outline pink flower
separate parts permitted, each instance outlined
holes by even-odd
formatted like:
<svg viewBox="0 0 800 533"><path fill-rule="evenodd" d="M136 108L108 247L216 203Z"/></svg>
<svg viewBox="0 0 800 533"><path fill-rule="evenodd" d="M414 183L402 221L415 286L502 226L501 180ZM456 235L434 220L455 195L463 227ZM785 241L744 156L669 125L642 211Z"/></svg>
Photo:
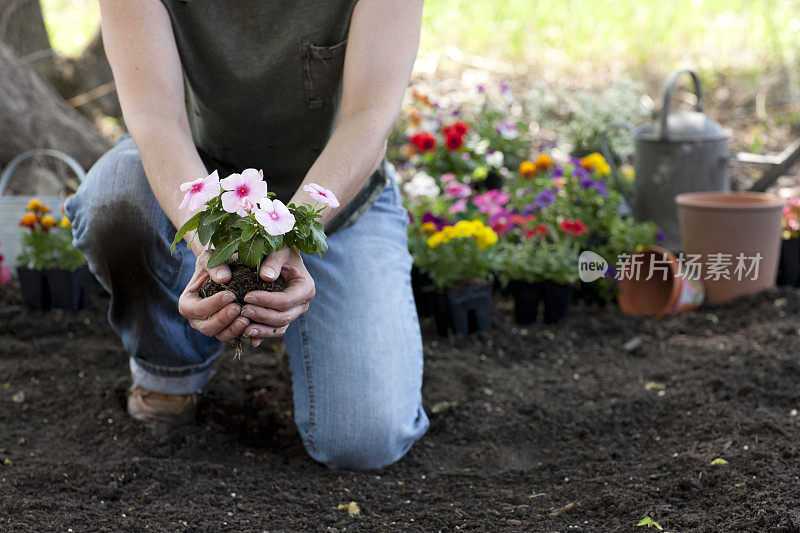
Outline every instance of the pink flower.
<svg viewBox="0 0 800 533"><path fill-rule="evenodd" d="M263 178L262 174L254 169L246 169L240 174L233 174L219 181L225 191L222 195L222 206L225 211L231 213L236 213L241 216L245 216L246 212L242 207L240 203L243 199L247 198L254 204L267 195L267 185Z"/></svg>
<svg viewBox="0 0 800 533"><path fill-rule="evenodd" d="M449 183L454 181L458 178L457 177L454 173L450 172L451 173L446 173L441 176L440 179L442 183Z"/></svg>
<svg viewBox="0 0 800 533"><path fill-rule="evenodd" d="M448 209L449 214L454 214L466 212L468 199L466 198L462 198L454 202Z"/></svg>
<svg viewBox="0 0 800 533"><path fill-rule="evenodd" d="M510 198L508 194L497 189L492 189L474 198L473 202L478 209L482 212L491 215L493 214L507 204Z"/></svg>
<svg viewBox="0 0 800 533"><path fill-rule="evenodd" d="M319 185L312 183L304 186L303 190L309 193L313 200L332 208L337 208L340 204L333 192Z"/></svg>
<svg viewBox="0 0 800 533"><path fill-rule="evenodd" d="M248 212L252 211L252 210L255 206L254 202L248 197L245 197L239 200L239 202L240 207L245 211Z"/></svg>
<svg viewBox="0 0 800 533"><path fill-rule="evenodd" d="M447 184L444 191L446 195L452 198L462 198L467 197L471 194L472 190L470 186L456 181L454 181Z"/></svg>
<svg viewBox="0 0 800 533"><path fill-rule="evenodd" d="M293 229L295 222L295 217L283 203L279 200L272 200L265 198L259 202L259 208L254 209L254 214L257 221L264 227L268 234L275 236L285 234Z"/></svg>
<svg viewBox="0 0 800 533"><path fill-rule="evenodd" d="M184 183L180 185L180 190L186 193L183 200L178 209L186 209L188 206L189 211L194 211L211 199L217 196L220 191L220 179L216 170L205 178L199 178L193 181Z"/></svg>
<svg viewBox="0 0 800 533"><path fill-rule="evenodd" d="M10 268L7 266L0 266L0 284L6 284L10 282L11 280L11 275Z"/></svg>

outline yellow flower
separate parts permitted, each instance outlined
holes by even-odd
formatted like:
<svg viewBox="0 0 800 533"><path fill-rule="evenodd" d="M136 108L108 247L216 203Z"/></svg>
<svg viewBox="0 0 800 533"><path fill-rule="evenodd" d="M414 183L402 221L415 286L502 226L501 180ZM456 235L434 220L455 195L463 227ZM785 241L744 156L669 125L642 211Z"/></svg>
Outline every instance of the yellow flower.
<svg viewBox="0 0 800 533"><path fill-rule="evenodd" d="M497 243L498 239L498 236L493 229L487 227L483 227L476 235L476 241L480 249L485 249Z"/></svg>
<svg viewBox="0 0 800 533"><path fill-rule="evenodd" d="M439 232L435 233L428 238L427 242L428 248L435 248L444 242L445 242L443 232Z"/></svg>
<svg viewBox="0 0 800 533"><path fill-rule="evenodd" d="M50 208L42 203L38 198L32 198L27 205L27 210L36 212L41 213L45 213L50 212Z"/></svg>
<svg viewBox="0 0 800 533"><path fill-rule="evenodd" d="M536 170L542 171L550 168L553 164L551 156L547 154L540 154L536 159L535 164Z"/></svg>
<svg viewBox="0 0 800 533"><path fill-rule="evenodd" d="M48 229L54 227L56 224L55 220L52 216L48 215L44 215L46 216L41 217L40 223L43 227Z"/></svg>
<svg viewBox="0 0 800 533"><path fill-rule="evenodd" d="M603 176L610 173L610 168L604 157L599 153L595 152L580 159L580 163L583 168L590 171L594 170L598 175Z"/></svg>
<svg viewBox="0 0 800 533"><path fill-rule="evenodd" d="M527 177L531 177L535 175L537 170L536 164L530 161L526 160L521 163L519 167L519 172L522 176Z"/></svg>
<svg viewBox="0 0 800 533"><path fill-rule="evenodd" d="M483 166L478 166L473 170L472 176L475 181L481 181L487 178L489 173L487 168Z"/></svg>
<svg viewBox="0 0 800 533"><path fill-rule="evenodd" d="M634 167L628 164L626 164L621 167L621 172L624 177L630 181L634 181L635 175Z"/></svg>
<svg viewBox="0 0 800 533"><path fill-rule="evenodd" d="M60 226L63 228L70 228L71 226L71 224L67 217L62 217L60 221Z"/></svg>

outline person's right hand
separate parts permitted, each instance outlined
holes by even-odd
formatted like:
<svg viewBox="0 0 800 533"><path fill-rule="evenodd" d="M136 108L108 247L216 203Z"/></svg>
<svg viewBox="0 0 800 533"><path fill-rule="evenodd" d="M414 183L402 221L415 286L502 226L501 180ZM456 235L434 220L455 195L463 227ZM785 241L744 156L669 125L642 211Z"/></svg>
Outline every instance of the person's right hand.
<svg viewBox="0 0 800 533"><path fill-rule="evenodd" d="M194 274L179 299L179 313L189 321L191 327L210 337L214 337L223 342L229 342L242 334L250 322L247 318L240 316L240 307L235 301L237 296L231 291L225 290L207 298L200 298L197 292L209 277L220 284L228 283L231 277L229 266L225 263L210 269L206 267L211 251L204 251L197 257Z"/></svg>

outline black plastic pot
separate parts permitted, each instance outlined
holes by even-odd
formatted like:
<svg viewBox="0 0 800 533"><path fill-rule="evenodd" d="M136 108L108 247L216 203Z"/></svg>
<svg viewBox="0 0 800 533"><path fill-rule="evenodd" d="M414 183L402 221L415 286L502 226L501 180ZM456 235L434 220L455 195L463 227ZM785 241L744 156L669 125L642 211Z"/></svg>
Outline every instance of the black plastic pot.
<svg viewBox="0 0 800 533"><path fill-rule="evenodd" d="M574 289L574 285L562 284L547 281L542 283L541 289L544 300L544 322L547 324L556 324L568 315Z"/></svg>
<svg viewBox="0 0 800 533"><path fill-rule="evenodd" d="M776 281L777 285L798 286L800 283L800 238L782 239L778 273Z"/></svg>
<svg viewBox="0 0 800 533"><path fill-rule="evenodd" d="M52 307L76 311L80 310L89 305L91 289L93 284L93 277L86 264L73 272L62 270L46 270L44 271L50 291Z"/></svg>
<svg viewBox="0 0 800 533"><path fill-rule="evenodd" d="M487 331L491 329L491 319L493 303L493 284L487 284L470 286L437 293L437 303L435 315L438 334L445 336L450 329L456 334L464 335L478 331Z"/></svg>
<svg viewBox="0 0 800 533"><path fill-rule="evenodd" d="M416 266L412 266L411 275L412 290L414 295L417 312L419 317L428 317L434 315L436 305L436 294L433 282L428 275L421 271Z"/></svg>
<svg viewBox="0 0 800 533"><path fill-rule="evenodd" d="M32 310L48 310L51 306L51 301L47 281L44 275L43 271L30 269L19 265L17 272L25 305Z"/></svg>
<svg viewBox="0 0 800 533"><path fill-rule="evenodd" d="M515 322L520 325L526 325L534 323L536 319L542 290L542 283L531 283L520 281L513 281L509 284L509 288L514 300Z"/></svg>

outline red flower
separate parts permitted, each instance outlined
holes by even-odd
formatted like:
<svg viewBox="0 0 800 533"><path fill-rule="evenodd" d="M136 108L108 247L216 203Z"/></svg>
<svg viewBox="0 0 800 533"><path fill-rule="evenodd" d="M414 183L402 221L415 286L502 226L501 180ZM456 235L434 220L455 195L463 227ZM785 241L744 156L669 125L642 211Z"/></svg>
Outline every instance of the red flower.
<svg viewBox="0 0 800 533"><path fill-rule="evenodd" d="M510 216L509 221L514 224L518 226L522 227L533 220L535 216L531 215L523 216L515 214Z"/></svg>
<svg viewBox="0 0 800 533"><path fill-rule="evenodd" d="M450 135L463 137L469 130L469 125L460 121L458 121L453 124L442 129L442 131L445 136L450 136Z"/></svg>
<svg viewBox="0 0 800 533"><path fill-rule="evenodd" d="M562 232L575 236L580 236L589 232L589 229L586 224L579 220L567 220L562 221L560 228Z"/></svg>
<svg viewBox="0 0 800 533"><path fill-rule="evenodd" d="M445 136L445 144L448 150L453 151L457 150L463 146L463 137L459 135L455 134Z"/></svg>
<svg viewBox="0 0 800 533"><path fill-rule="evenodd" d="M420 152L426 152L435 150L436 146L436 141L435 137L431 134L427 132L418 132L410 137L410 142L413 143Z"/></svg>
<svg viewBox="0 0 800 533"><path fill-rule="evenodd" d="M527 239L536 238L542 238L546 236L548 230L546 226L542 224L538 224L533 228L526 231L525 235Z"/></svg>

